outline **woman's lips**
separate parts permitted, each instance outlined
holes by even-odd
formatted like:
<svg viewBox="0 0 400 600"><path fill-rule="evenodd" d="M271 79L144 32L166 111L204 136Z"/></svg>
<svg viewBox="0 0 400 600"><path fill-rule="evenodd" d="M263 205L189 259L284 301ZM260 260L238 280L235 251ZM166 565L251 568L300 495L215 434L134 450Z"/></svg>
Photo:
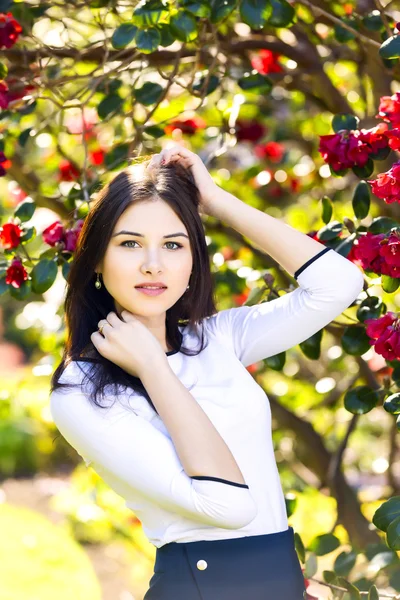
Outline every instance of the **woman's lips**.
<svg viewBox="0 0 400 600"><path fill-rule="evenodd" d="M166 288L156 288L152 289L148 288L143 288L137 287L134 289L136 289L140 292L141 292L149 296L157 296L161 294L166 291Z"/></svg>

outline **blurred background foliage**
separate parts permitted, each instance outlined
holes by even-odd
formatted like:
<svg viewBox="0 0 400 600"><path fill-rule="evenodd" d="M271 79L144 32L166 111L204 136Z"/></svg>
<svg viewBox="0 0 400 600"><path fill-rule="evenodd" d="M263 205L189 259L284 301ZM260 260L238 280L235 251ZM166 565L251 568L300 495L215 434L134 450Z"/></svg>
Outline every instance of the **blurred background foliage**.
<svg viewBox="0 0 400 600"><path fill-rule="evenodd" d="M296 532L297 550L304 570L309 597L344 599L400 597L400 456L398 435L400 343L396 337L390 358L377 349L366 332L365 321L399 313L399 196L388 199L366 181L389 172L398 160L395 139L399 122L400 64L399 3L386 0L144 0L138 3L120 0L53 2L0 0L0 289L0 476L4 486L0 498L0 600L42 599L56 592L60 598L100 599L100 586L83 549L98 545L121 544L132 569L131 587L118 600L142 598L150 578L155 549L145 538L139 520L62 438L58 438L48 407L49 377L59 362L65 338L63 303L66 282L82 222L98 189L120 169L178 142L200 155L218 184L245 202L318 239L358 264L365 274L365 288L358 301L321 332L289 351L247 367L269 397L273 418L273 440L291 524ZM219 309L270 300L296 287L293 278L249 240L212 217L203 217ZM50 488L51 508L64 518L58 529L29 509L10 505L5 491L7 482L44 473L50 478L67 477L67 485ZM358 241L367 234L392 236L394 263L390 276L366 268ZM338 165L326 148L334 133L341 138ZM376 128L378 120L391 126L392 138ZM347 149L353 139L366 161Z"/></svg>

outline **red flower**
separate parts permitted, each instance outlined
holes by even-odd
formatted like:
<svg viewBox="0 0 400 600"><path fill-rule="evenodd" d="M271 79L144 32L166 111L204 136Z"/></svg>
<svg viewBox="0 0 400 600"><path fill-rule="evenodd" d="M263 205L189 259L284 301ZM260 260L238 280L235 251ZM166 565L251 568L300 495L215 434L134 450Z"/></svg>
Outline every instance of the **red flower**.
<svg viewBox="0 0 400 600"><path fill-rule="evenodd" d="M274 72L282 72L283 70L282 66L277 62L281 54L275 53L268 49L261 49L256 56L251 59L251 63L252 67L262 74L266 74Z"/></svg>
<svg viewBox="0 0 400 600"><path fill-rule="evenodd" d="M4 224L0 229L0 241L4 249L12 249L17 247L20 243L20 239L24 233L22 229L16 224L10 222Z"/></svg>
<svg viewBox="0 0 400 600"><path fill-rule="evenodd" d="M176 129L180 129L183 134L190 135L194 135L198 129L204 129L207 124L205 120L200 117L192 117L194 118L181 119L183 120L178 119L173 121L163 129L168 136Z"/></svg>
<svg viewBox="0 0 400 600"><path fill-rule="evenodd" d="M64 226L60 221L56 221L43 230L42 235L44 242L53 247L59 242L63 241L64 231Z"/></svg>
<svg viewBox="0 0 400 600"><path fill-rule="evenodd" d="M8 102L9 102L7 94L8 91L8 87L5 81L0 81L0 108L5 110L8 106Z"/></svg>
<svg viewBox="0 0 400 600"><path fill-rule="evenodd" d="M19 36L22 31L22 27L14 18L11 12L6 13L8 14L0 13L0 48L4 47L11 48L16 42Z"/></svg>
<svg viewBox="0 0 400 600"><path fill-rule="evenodd" d="M386 359L391 361L400 359L400 337L399 320L396 314L393 312L388 311L385 315L377 319L369 319L365 320L367 334L371 339L369 344L374 346L376 352L381 355Z"/></svg>
<svg viewBox="0 0 400 600"><path fill-rule="evenodd" d="M399 200L400 188L400 161L393 164L389 171L378 174L376 180L366 180L371 184L373 193L379 198L383 199L386 203L390 204Z"/></svg>
<svg viewBox="0 0 400 600"><path fill-rule="evenodd" d="M400 123L400 93L397 92L391 96L382 96L380 99L380 103L378 111L377 118L380 118L384 121L390 123L396 128Z"/></svg>
<svg viewBox="0 0 400 600"><path fill-rule="evenodd" d="M45 243L46 243L53 247L58 243L62 243L63 245L62 249L68 252L74 253L77 243L84 221L81 219L75 223L74 229L64 229L63 224L59 221L57 221L48 226L42 233L42 237Z"/></svg>
<svg viewBox="0 0 400 600"><path fill-rule="evenodd" d="M11 165L11 161L8 159L6 157L4 153L0 151L0 176L4 176L6 173L6 169L10 167Z"/></svg>
<svg viewBox="0 0 400 600"><path fill-rule="evenodd" d="M244 141L257 142L264 136L267 131L266 127L262 124L256 120L250 121L238 120L236 122L236 136L238 141L240 142Z"/></svg>
<svg viewBox="0 0 400 600"><path fill-rule="evenodd" d="M395 150L399 150L400 148L400 130L398 129L392 129L394 130L387 131L386 134L385 134L388 140L388 144L391 149Z"/></svg>
<svg viewBox="0 0 400 600"><path fill-rule="evenodd" d="M354 257L359 260L363 269L369 270L380 275L384 260L380 254L380 242L384 239L386 234L372 234L371 232L367 232L367 234L360 237L353 246L354 250Z"/></svg>
<svg viewBox="0 0 400 600"><path fill-rule="evenodd" d="M334 134L320 136L320 140L319 151L327 164L332 165L333 170L339 170L352 167L356 165L362 167L367 163L371 148L363 139L363 134L358 130L350 131L344 130Z"/></svg>
<svg viewBox="0 0 400 600"><path fill-rule="evenodd" d="M251 289L247 288L242 293L233 295L233 299L236 305L240 306L244 304L244 303L247 299Z"/></svg>
<svg viewBox="0 0 400 600"><path fill-rule="evenodd" d="M394 278L400 278L400 231L390 232L388 237L380 243L380 254L384 260L381 273Z"/></svg>
<svg viewBox="0 0 400 600"><path fill-rule="evenodd" d="M66 229L64 239L65 246L65 250L71 253L75 251L80 233L83 225L83 220L79 220L77 224L74 229Z"/></svg>
<svg viewBox="0 0 400 600"><path fill-rule="evenodd" d="M104 151L100 148L98 149L93 151L89 154L91 162L95 165L99 165L103 163L104 161Z"/></svg>
<svg viewBox="0 0 400 600"><path fill-rule="evenodd" d="M26 270L22 264L22 262L20 258L15 257L12 261L11 266L8 267L6 271L6 284L11 285L15 288L20 288L23 282L28 279L28 274Z"/></svg>
<svg viewBox="0 0 400 600"><path fill-rule="evenodd" d="M62 159L59 166L59 181L74 181L76 177L80 176L80 171L69 161L65 159Z"/></svg>
<svg viewBox="0 0 400 600"><path fill-rule="evenodd" d="M388 131L388 125L385 123L381 123L373 128L369 129L361 129L360 132L359 139L363 142L367 143L370 147L371 153L375 153L379 150L388 147L388 139L387 135Z"/></svg>
<svg viewBox="0 0 400 600"><path fill-rule="evenodd" d="M285 150L282 144L277 142L271 141L263 145L257 145L254 150L256 155L263 159L267 158L271 160L271 162L279 162L282 160Z"/></svg>
<svg viewBox="0 0 400 600"><path fill-rule="evenodd" d="M6 81L0 81L0 108L3 109L12 108L16 108L18 104L24 104L16 101L21 99L32 91L37 89L35 85L30 85L26 86L23 82L19 81L15 78L10 78Z"/></svg>

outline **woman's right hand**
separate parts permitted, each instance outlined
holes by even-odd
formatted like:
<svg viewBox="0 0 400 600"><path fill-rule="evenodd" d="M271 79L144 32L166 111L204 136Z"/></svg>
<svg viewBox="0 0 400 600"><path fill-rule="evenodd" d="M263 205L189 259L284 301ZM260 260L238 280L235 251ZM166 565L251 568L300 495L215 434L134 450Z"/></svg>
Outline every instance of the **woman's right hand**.
<svg viewBox="0 0 400 600"><path fill-rule="evenodd" d="M121 313L122 321L115 312L110 312L105 319L99 321L98 326L104 325L101 334L98 330L90 335L92 342L100 354L120 367L130 374L140 378L150 370L154 372L158 364L167 361L165 352L157 339L146 326L129 311L123 309Z"/></svg>

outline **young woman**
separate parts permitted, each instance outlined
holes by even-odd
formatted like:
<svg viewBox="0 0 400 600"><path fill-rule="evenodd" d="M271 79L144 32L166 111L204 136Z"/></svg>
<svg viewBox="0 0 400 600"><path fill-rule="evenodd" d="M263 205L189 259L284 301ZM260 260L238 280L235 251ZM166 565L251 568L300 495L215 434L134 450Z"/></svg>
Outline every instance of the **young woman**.
<svg viewBox="0 0 400 600"><path fill-rule="evenodd" d="M62 435L137 515L150 542L157 548L154 569L144 600L300 600L305 596L304 580L294 545L294 530L289 526L271 438L271 414L267 396L245 367L284 351L312 336L351 305L363 288L363 275L353 263L305 234L244 203L215 184L198 155L176 145L153 156L150 163L124 169L102 189L84 224L68 278L65 311L68 336L62 360L53 375L50 402L53 419ZM295 290L269 302L215 311L213 280L202 220L199 213L211 215L225 222L273 257L300 285Z"/></svg>

